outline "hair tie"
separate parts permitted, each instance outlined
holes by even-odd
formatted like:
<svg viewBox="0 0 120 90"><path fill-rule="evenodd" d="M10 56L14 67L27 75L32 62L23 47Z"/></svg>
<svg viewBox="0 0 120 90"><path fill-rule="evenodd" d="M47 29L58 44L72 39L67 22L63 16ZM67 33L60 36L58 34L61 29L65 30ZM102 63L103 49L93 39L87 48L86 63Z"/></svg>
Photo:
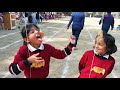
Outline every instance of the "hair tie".
<svg viewBox="0 0 120 90"><path fill-rule="evenodd" d="M102 38L103 36L103 32L101 31L99 32L98 33L98 37Z"/></svg>

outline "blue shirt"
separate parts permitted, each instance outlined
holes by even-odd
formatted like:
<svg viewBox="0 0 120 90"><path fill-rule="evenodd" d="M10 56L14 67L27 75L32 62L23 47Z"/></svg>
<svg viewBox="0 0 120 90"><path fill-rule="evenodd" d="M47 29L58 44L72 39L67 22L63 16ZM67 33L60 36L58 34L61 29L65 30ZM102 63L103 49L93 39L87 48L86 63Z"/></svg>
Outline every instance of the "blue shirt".
<svg viewBox="0 0 120 90"><path fill-rule="evenodd" d="M113 28L114 28L114 18L111 14L108 14L104 15L103 19L102 30L109 30L110 26Z"/></svg>
<svg viewBox="0 0 120 90"><path fill-rule="evenodd" d="M71 25L71 23L72 23L72 28L74 28L74 29L80 29L80 30L83 29L84 26L85 14L83 12L72 12L72 15L70 21L69 20L68 27ZM73 22L73 23L72 23Z"/></svg>

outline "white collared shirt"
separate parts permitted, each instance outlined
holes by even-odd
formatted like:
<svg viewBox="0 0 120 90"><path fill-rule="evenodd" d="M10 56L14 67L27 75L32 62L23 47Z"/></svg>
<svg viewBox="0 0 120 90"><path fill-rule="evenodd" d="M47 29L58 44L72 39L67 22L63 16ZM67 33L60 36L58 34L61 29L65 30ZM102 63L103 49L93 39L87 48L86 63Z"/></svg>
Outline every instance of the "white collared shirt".
<svg viewBox="0 0 120 90"><path fill-rule="evenodd" d="M106 54L102 56L105 58L108 59L110 55ZM96 51L95 50L94 48L94 53L98 55Z"/></svg>
<svg viewBox="0 0 120 90"><path fill-rule="evenodd" d="M38 50L29 44L27 46L30 51L33 52L33 51ZM39 48L40 50L44 50L44 46L41 42L41 44Z"/></svg>

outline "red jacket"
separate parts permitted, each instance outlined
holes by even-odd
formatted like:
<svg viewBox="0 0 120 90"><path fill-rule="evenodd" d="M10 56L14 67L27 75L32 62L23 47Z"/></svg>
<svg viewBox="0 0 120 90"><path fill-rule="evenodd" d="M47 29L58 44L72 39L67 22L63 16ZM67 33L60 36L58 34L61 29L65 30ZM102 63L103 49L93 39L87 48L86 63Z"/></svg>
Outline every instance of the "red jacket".
<svg viewBox="0 0 120 90"><path fill-rule="evenodd" d="M95 55L94 55L94 51L92 50L85 52L81 59L79 63L79 68L80 76L79 74L78 78L89 78L90 75L90 78L104 78L109 74L110 74L114 66L115 62L114 58L111 56L107 59L102 59ZM93 61L93 66L92 63L92 59ZM94 56L94 60L93 59Z"/></svg>
<svg viewBox="0 0 120 90"><path fill-rule="evenodd" d="M20 73L22 72L20 71L24 71L24 74L26 78L31 78L29 77L34 78L46 78L48 76L49 72L49 68L50 58L53 57L57 59L64 59L67 55L71 54L72 49L73 45L73 44L70 43L67 47L63 50L56 49L56 48L48 44L44 44L44 50L41 51L38 56L42 57L45 61L45 66L44 66L40 68L34 68L34 67L30 69L30 65L32 65L28 62L27 58L29 57L28 48L26 45L20 47L19 51L17 53L14 58L14 61L10 64L9 69L9 70L11 74L16 74L16 75ZM34 52L30 52L30 56L36 53L34 53Z"/></svg>

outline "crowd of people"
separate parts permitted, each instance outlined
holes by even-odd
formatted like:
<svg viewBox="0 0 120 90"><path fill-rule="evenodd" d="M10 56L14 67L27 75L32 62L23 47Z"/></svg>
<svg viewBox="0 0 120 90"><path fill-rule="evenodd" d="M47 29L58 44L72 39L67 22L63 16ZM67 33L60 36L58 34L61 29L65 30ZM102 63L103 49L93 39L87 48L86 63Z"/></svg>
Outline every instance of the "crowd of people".
<svg viewBox="0 0 120 90"><path fill-rule="evenodd" d="M61 17L62 13L54 12L19 12L18 17L17 15L17 20L21 20L19 22L19 24L24 24L25 22L26 19L28 23L40 24L43 20L47 20L46 21L50 19L62 18Z"/></svg>

